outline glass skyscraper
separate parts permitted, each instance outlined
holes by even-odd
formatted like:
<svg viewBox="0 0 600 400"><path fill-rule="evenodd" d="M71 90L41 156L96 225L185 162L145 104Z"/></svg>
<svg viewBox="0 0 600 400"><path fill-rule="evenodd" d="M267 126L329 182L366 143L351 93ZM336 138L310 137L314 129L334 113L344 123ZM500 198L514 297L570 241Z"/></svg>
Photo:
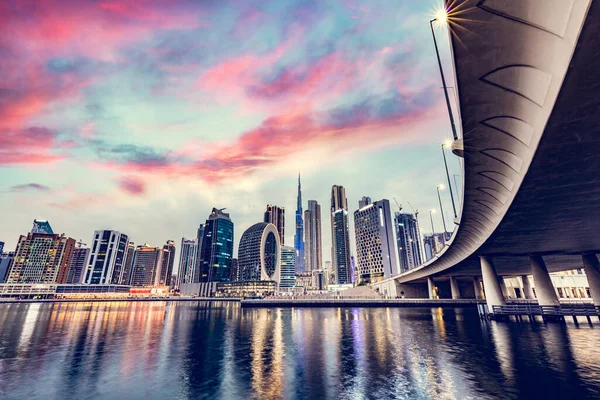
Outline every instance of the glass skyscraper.
<svg viewBox="0 0 600 400"><path fill-rule="evenodd" d="M200 252L200 273L198 282L229 281L232 264L234 232L234 225L228 214L223 212L224 209L218 209L214 207L204 227L204 232L202 244Z"/></svg>
<svg viewBox="0 0 600 400"><path fill-rule="evenodd" d="M421 256L421 246L419 229L417 220L414 214L396 212L395 215L394 220L396 228L396 236L400 268L400 273L405 272L418 266L422 263Z"/></svg>
<svg viewBox="0 0 600 400"><path fill-rule="evenodd" d="M304 226L303 222L302 201L301 190L300 173L298 176L297 198L296 221L296 232L294 238L294 247L296 251L296 264L295 262L296 273L301 273L305 271L304 243Z"/></svg>
<svg viewBox="0 0 600 400"><path fill-rule="evenodd" d="M109 230L96 230L94 234L92 242L91 253L82 283L90 284L118 284L122 282L122 278L125 268L125 257L127 249L128 240L128 236L117 231Z"/></svg>
<svg viewBox="0 0 600 400"><path fill-rule="evenodd" d="M289 289L295 287L295 255L296 253L294 248L286 246L281 246L281 267L279 287L281 289Z"/></svg>
<svg viewBox="0 0 600 400"><path fill-rule="evenodd" d="M310 272L314 270L318 270L322 268L322 242L321 219L321 208L317 201L313 200L308 200L308 207L304 214L305 230L305 238L304 242L305 246L305 264L306 272Z"/></svg>

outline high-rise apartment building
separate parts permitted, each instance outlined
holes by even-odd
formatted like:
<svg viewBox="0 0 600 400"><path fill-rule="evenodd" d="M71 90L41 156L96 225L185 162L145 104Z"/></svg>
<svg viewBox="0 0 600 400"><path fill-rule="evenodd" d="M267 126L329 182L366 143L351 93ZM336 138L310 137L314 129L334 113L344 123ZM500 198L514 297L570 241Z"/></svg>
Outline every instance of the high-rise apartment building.
<svg viewBox="0 0 600 400"><path fill-rule="evenodd" d="M294 248L286 246L281 246L281 265L279 287L280 290L292 289L295 285L295 256L296 252Z"/></svg>
<svg viewBox="0 0 600 400"><path fill-rule="evenodd" d="M123 275L128 239L128 235L112 230L96 230L93 236L91 250L91 254L89 258L82 282L88 284L117 284L121 283Z"/></svg>
<svg viewBox="0 0 600 400"><path fill-rule="evenodd" d="M174 262L176 249L174 241L168 240L163 247L163 251L162 260L158 276L157 286L171 286L171 282Z"/></svg>
<svg viewBox="0 0 600 400"><path fill-rule="evenodd" d="M181 247L179 264L178 271L178 285L184 284L193 283L194 268L196 264L197 246L197 239L188 239L182 238L181 243Z"/></svg>
<svg viewBox="0 0 600 400"><path fill-rule="evenodd" d="M331 206L330 211L332 236L332 246L331 253L333 266L336 282L339 284L346 284L351 283L350 258L350 246L348 216L348 210L346 192L343 186L333 185L331 195Z"/></svg>
<svg viewBox="0 0 600 400"><path fill-rule="evenodd" d="M82 247L80 243L78 243L76 248L74 248L69 267L67 276L66 283L73 284L77 284L82 283L83 278L91 251L91 249L87 247Z"/></svg>
<svg viewBox="0 0 600 400"><path fill-rule="evenodd" d="M238 258L232 258L232 264L230 276L230 281L234 282L239 280L239 274L240 274Z"/></svg>
<svg viewBox="0 0 600 400"><path fill-rule="evenodd" d="M15 254L6 283L65 283L67 278L69 265L75 245L75 240L67 237L62 234L35 233L31 232L26 236L20 235Z"/></svg>
<svg viewBox="0 0 600 400"><path fill-rule="evenodd" d="M305 254L304 231L304 227L302 205L300 174L298 176L297 199L297 206L295 218L295 224L294 247L296 251L296 260L295 264L296 268L296 273L301 273L305 271Z"/></svg>
<svg viewBox="0 0 600 400"><path fill-rule="evenodd" d="M1 241L0 242L0 256L3 252L5 243Z"/></svg>
<svg viewBox="0 0 600 400"><path fill-rule="evenodd" d="M162 261L164 251L159 247L154 247L144 244L137 247L134 254L133 265L130 282L131 286L151 286L156 285L157 277Z"/></svg>
<svg viewBox="0 0 600 400"><path fill-rule="evenodd" d="M240 240L238 252L239 274L240 280L245 281L269 280L279 282L280 278L281 254L281 246L279 240L279 234L276 228L273 224L261 222L253 225L244 232Z"/></svg>
<svg viewBox="0 0 600 400"><path fill-rule="evenodd" d="M414 214L396 212L395 214L394 221L396 229L396 238L398 251L400 272L405 272L422 264L421 253L422 255L421 247L420 232L417 219Z"/></svg>
<svg viewBox="0 0 600 400"><path fill-rule="evenodd" d="M317 201L313 200L308 200L308 207L304 214L305 232L305 238L304 242L305 246L305 261L306 271L309 272L316 270L321 269L322 265L322 242L321 219L321 208Z"/></svg>
<svg viewBox="0 0 600 400"><path fill-rule="evenodd" d="M394 242L394 228L391 218L391 211L389 201L385 199L367 205L354 212L354 217L358 267L359 274L358 278L359 282L370 283L376 282L390 277L399 273L396 251L396 245Z"/></svg>
<svg viewBox="0 0 600 400"><path fill-rule="evenodd" d="M126 253L124 266L123 273L121 281L121 284L125 285L129 285L131 277L133 266L133 262L136 248L133 241L129 241L127 245L127 249Z"/></svg>
<svg viewBox="0 0 600 400"><path fill-rule="evenodd" d="M201 251L201 261L199 281L200 282L229 281L231 269L233 252L234 229L234 225L228 214L223 212L224 209L219 209L213 208L205 225Z"/></svg>
<svg viewBox="0 0 600 400"><path fill-rule="evenodd" d="M274 205L268 205L264 215L264 222L268 223L272 223L277 228L280 238L280 242L283 247L284 241L285 215L285 208Z"/></svg>

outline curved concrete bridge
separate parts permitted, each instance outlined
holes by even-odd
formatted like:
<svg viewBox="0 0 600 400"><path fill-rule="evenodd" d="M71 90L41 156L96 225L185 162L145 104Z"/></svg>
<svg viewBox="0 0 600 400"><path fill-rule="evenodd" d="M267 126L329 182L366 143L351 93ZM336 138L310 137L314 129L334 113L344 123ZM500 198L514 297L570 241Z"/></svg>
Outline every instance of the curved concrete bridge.
<svg viewBox="0 0 600 400"><path fill-rule="evenodd" d="M528 298L533 296L527 275L533 275L539 304L559 304L548 273L585 267L594 303L600 306L600 271L596 254L600 249L600 1L582 0L460 0L450 1L449 24L463 137L452 146L464 157L464 180L462 209L450 242L436 257L420 267L373 285L378 290L391 296L436 295L435 287L437 283L449 286L452 298L460 298L461 290L474 297L483 296L479 282L482 277L488 306L505 304L500 276L524 276L524 289ZM423 288L426 281L429 289L417 290L419 282Z"/></svg>

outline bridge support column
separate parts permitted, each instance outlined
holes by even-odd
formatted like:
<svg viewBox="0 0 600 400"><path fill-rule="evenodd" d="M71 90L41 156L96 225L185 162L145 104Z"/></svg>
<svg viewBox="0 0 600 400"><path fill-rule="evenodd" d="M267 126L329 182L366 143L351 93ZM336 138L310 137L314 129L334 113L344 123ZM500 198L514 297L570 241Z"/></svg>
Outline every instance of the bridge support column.
<svg viewBox="0 0 600 400"><path fill-rule="evenodd" d="M475 276L473 279L474 288L475 296L476 299L485 299L485 295L482 289L479 277Z"/></svg>
<svg viewBox="0 0 600 400"><path fill-rule="evenodd" d="M427 280L428 285L428 289L429 299L435 299L435 285L432 277L428 277Z"/></svg>
<svg viewBox="0 0 600 400"><path fill-rule="evenodd" d="M497 274L491 258L486 256L480 256L480 261L486 301L489 312L493 312L493 306L505 305L505 301L500 284L499 278Z"/></svg>
<svg viewBox="0 0 600 400"><path fill-rule="evenodd" d="M600 306L600 262L595 254L583 254L582 257L584 268L585 273L587 277L588 282L590 289L590 294L593 300L594 306Z"/></svg>
<svg viewBox="0 0 600 400"><path fill-rule="evenodd" d="M529 280L528 275L522 275L521 278L522 282L523 292L525 299L533 299L535 298L530 281Z"/></svg>
<svg viewBox="0 0 600 400"><path fill-rule="evenodd" d="M530 263L537 296L539 305L546 306L558 306L560 304L543 258L540 256L530 256Z"/></svg>
<svg viewBox="0 0 600 400"><path fill-rule="evenodd" d="M456 278L456 277L451 276L453 277L450 277L450 282L452 299L460 299L461 297L458 282Z"/></svg>
<svg viewBox="0 0 600 400"><path fill-rule="evenodd" d="M500 276L498 278L502 292L503 295L505 299L507 299L511 297L509 294L508 289L505 282L504 277Z"/></svg>

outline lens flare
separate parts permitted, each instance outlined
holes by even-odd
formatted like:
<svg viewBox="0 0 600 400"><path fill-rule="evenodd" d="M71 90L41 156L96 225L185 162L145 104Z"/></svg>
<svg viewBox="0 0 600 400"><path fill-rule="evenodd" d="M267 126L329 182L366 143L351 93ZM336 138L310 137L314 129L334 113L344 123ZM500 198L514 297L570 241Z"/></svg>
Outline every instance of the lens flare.
<svg viewBox="0 0 600 400"><path fill-rule="evenodd" d="M440 8L435 11L434 18L438 23L442 24L446 24L448 19L448 13L446 9L444 8Z"/></svg>

